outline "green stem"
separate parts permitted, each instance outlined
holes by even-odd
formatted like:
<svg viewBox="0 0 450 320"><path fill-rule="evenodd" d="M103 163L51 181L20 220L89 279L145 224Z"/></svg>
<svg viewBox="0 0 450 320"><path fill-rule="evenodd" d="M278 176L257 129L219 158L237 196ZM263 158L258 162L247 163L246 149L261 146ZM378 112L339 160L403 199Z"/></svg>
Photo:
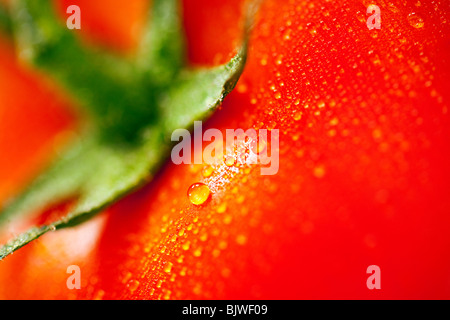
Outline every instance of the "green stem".
<svg viewBox="0 0 450 320"><path fill-rule="evenodd" d="M136 58L139 69L145 71L151 79L152 82L162 86L167 85L175 77L177 73L185 64L185 42L182 21L181 5L179 0L154 0L149 10L148 21L139 45L137 57Z"/></svg>

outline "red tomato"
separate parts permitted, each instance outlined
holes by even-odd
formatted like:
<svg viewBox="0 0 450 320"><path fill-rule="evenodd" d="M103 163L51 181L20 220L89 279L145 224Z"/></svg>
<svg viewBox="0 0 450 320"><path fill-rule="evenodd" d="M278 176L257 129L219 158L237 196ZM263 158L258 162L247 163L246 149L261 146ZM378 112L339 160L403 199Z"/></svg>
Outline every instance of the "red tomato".
<svg viewBox="0 0 450 320"><path fill-rule="evenodd" d="M449 116L449 5L447 1L379 1L381 12L381 30L366 27L368 1L286 1L266 0L260 9L252 35L249 60L241 80L222 107L204 127L215 128L264 128L280 130L280 170L275 176L261 176L258 168L228 172L224 178L217 170L209 176L202 174L203 166L176 166L169 163L149 186L123 200L95 219L79 227L46 235L0 263L0 298L157 299L237 299L366 298L401 299L450 297L449 227L450 223ZM0 94L2 118L1 136L15 132L0 144L1 154L9 154L0 167L1 181L17 181L0 189L3 199L37 170L33 169L49 140L67 126L67 112L48 104L53 98L21 102L21 95L37 95L42 85L12 63L8 50L2 48L2 78L11 77L11 89ZM191 63L214 64L228 60L240 38L239 20L241 1L184 1L184 14ZM186 195L189 186L197 182L208 183L215 191L208 203L199 207L192 205ZM69 290L66 285L68 265L77 265L81 267L82 285L81 290ZM380 266L381 289L369 290L366 285L369 265ZM140 17L140 7L121 2L116 15ZM86 24L103 25L102 16L90 17L91 0L82 4L88 14L83 17ZM41 114L31 117L35 109L50 114L44 121ZM116 48L135 40L120 40ZM15 145L18 151L9 152L10 145ZM108 31L117 29L108 23ZM107 35L106 44L114 42Z"/></svg>

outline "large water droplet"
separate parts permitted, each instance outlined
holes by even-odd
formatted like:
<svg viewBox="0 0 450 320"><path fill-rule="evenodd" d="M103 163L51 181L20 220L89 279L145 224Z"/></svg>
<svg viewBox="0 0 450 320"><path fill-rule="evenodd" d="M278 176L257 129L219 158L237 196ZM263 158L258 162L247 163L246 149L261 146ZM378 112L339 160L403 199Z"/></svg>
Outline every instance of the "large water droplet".
<svg viewBox="0 0 450 320"><path fill-rule="evenodd" d="M208 200L209 197L211 192L208 186L202 183L195 183L189 187L188 192L188 197L191 203L195 205L200 205L204 203Z"/></svg>

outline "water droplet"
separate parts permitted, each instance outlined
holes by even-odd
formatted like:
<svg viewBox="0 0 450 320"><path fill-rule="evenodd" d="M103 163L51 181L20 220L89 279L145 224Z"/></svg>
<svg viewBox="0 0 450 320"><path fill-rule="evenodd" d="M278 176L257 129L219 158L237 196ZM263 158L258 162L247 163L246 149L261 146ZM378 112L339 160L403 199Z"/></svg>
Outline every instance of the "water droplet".
<svg viewBox="0 0 450 320"><path fill-rule="evenodd" d="M296 111L293 115L293 119L296 121L300 120L302 117L302 112L300 111Z"/></svg>
<svg viewBox="0 0 450 320"><path fill-rule="evenodd" d="M281 56L279 56L276 61L277 66L278 65L281 65L283 63L282 59L284 58Z"/></svg>
<svg viewBox="0 0 450 320"><path fill-rule="evenodd" d="M139 286L140 282L136 280L133 280L129 281L128 285L127 285L130 291L130 292L134 292Z"/></svg>
<svg viewBox="0 0 450 320"><path fill-rule="evenodd" d="M265 151L267 146L267 141L263 139L260 139L257 144L256 153L257 154L259 154Z"/></svg>
<svg viewBox="0 0 450 320"><path fill-rule="evenodd" d="M388 6L389 10L393 12L394 13L398 13L399 11L399 9L392 3L388 3Z"/></svg>
<svg viewBox="0 0 450 320"><path fill-rule="evenodd" d="M275 129L276 125L277 127L277 122L273 121L269 121L266 126L268 130L272 130Z"/></svg>
<svg viewBox="0 0 450 320"><path fill-rule="evenodd" d="M169 300L172 292L169 290L164 294L163 300L164 299L165 300Z"/></svg>
<svg viewBox="0 0 450 320"><path fill-rule="evenodd" d="M230 269L226 268L223 268L221 272L221 273L223 277L227 278L229 277L231 272Z"/></svg>
<svg viewBox="0 0 450 320"><path fill-rule="evenodd" d="M99 290L94 294L94 298L92 299L97 300L102 300L105 294L105 291L101 289Z"/></svg>
<svg viewBox="0 0 450 320"><path fill-rule="evenodd" d="M424 23L423 19L414 13L410 13L407 18L408 21L411 26L417 29L419 29L423 27L424 25Z"/></svg>
<svg viewBox="0 0 450 320"><path fill-rule="evenodd" d="M197 249L193 252L194 257L195 256L196 257L200 257L202 253L202 250L203 249L199 248Z"/></svg>
<svg viewBox="0 0 450 320"><path fill-rule="evenodd" d="M167 262L164 268L164 272L169 273L171 272L173 265L173 263L169 262Z"/></svg>
<svg viewBox="0 0 450 320"><path fill-rule="evenodd" d="M238 235L236 238L236 242L240 245L245 245L247 242L247 238L246 236L241 234L242 235Z"/></svg>
<svg viewBox="0 0 450 320"><path fill-rule="evenodd" d="M186 241L184 244L183 242L182 249L186 251L189 250L190 246L190 241Z"/></svg>
<svg viewBox="0 0 450 320"><path fill-rule="evenodd" d="M381 130L377 128L378 129L374 129L372 132L372 135L375 140L379 140L382 136L382 132Z"/></svg>
<svg viewBox="0 0 450 320"><path fill-rule="evenodd" d="M334 118L330 120L330 125L332 126L336 126L339 122L338 118L336 117L334 117Z"/></svg>
<svg viewBox="0 0 450 320"><path fill-rule="evenodd" d="M189 167L189 171L194 174L198 173L198 172L200 168L200 166L198 165L191 164Z"/></svg>
<svg viewBox="0 0 450 320"><path fill-rule="evenodd" d="M228 247L228 243L225 241L223 240L219 242L218 247L220 250L224 250Z"/></svg>
<svg viewBox="0 0 450 320"><path fill-rule="evenodd" d="M202 241L205 242L208 238L208 234L207 233L203 233L199 238L201 242Z"/></svg>
<svg viewBox="0 0 450 320"><path fill-rule="evenodd" d="M266 66L268 62L268 58L269 57L265 56L260 60L260 64L263 66Z"/></svg>
<svg viewBox="0 0 450 320"><path fill-rule="evenodd" d="M246 84L239 84L236 89L239 93L243 93L247 92L248 88Z"/></svg>
<svg viewBox="0 0 450 320"><path fill-rule="evenodd" d="M223 220L223 223L227 225L231 223L232 219L232 216L230 215L226 215Z"/></svg>
<svg viewBox="0 0 450 320"><path fill-rule="evenodd" d="M204 167L203 166L202 173L203 177L205 177L206 178L211 176L214 171L213 167L209 165L208 165Z"/></svg>
<svg viewBox="0 0 450 320"><path fill-rule="evenodd" d="M225 161L226 166L230 167L234 165L236 161L234 156L228 155L226 155L224 163Z"/></svg>
<svg viewBox="0 0 450 320"><path fill-rule="evenodd" d="M195 205L200 205L206 202L210 196L211 192L208 186L202 183L195 183L189 187L188 192L188 197L191 203Z"/></svg>
<svg viewBox="0 0 450 320"><path fill-rule="evenodd" d="M314 176L317 178L323 178L325 174L325 170L324 166L320 165L316 167L315 167L313 171Z"/></svg>
<svg viewBox="0 0 450 320"><path fill-rule="evenodd" d="M216 211L218 212L216 213L224 213L226 211L227 207L227 203L226 202L222 202L224 203L221 203L218 207Z"/></svg>
<svg viewBox="0 0 450 320"><path fill-rule="evenodd" d="M127 272L127 273L122 280L123 285L124 284L128 282L132 276L132 273L131 272Z"/></svg>

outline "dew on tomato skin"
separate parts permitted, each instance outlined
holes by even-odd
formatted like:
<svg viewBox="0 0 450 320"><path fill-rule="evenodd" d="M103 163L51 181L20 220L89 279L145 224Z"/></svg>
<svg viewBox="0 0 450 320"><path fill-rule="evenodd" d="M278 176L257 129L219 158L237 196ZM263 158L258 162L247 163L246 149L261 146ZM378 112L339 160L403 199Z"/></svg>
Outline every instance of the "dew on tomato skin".
<svg viewBox="0 0 450 320"><path fill-rule="evenodd" d="M223 277L227 278L229 277L231 272L230 269L226 268L223 268L221 272L221 274Z"/></svg>
<svg viewBox="0 0 450 320"><path fill-rule="evenodd" d="M122 282L124 284L128 282L131 278L132 277L132 273L131 272L127 272L125 276L123 277Z"/></svg>
<svg viewBox="0 0 450 320"><path fill-rule="evenodd" d="M193 253L194 256L196 257L200 257L202 254L202 250L201 248L197 248Z"/></svg>
<svg viewBox="0 0 450 320"><path fill-rule="evenodd" d="M320 166L316 166L313 170L313 173L316 178L320 178L319 179L324 177L326 172L325 169L326 168L322 165L318 165Z"/></svg>
<svg viewBox="0 0 450 320"><path fill-rule="evenodd" d="M335 126L339 123L339 119L336 117L334 117L334 118L330 120L329 124L331 125L329 126Z"/></svg>
<svg viewBox="0 0 450 320"><path fill-rule="evenodd" d="M292 115L294 116L292 116L295 121L297 121L301 120L303 113L301 111L297 111Z"/></svg>
<svg viewBox="0 0 450 320"><path fill-rule="evenodd" d="M200 295L202 291L202 285L200 284L196 284L192 291L195 295Z"/></svg>
<svg viewBox="0 0 450 320"><path fill-rule="evenodd" d="M267 141L263 139L259 140L261 141L258 141L256 148L256 153L259 154L265 151L267 147Z"/></svg>
<svg viewBox="0 0 450 320"><path fill-rule="evenodd" d="M389 2L387 6L388 8L388 9L394 13L398 13L399 11L399 10L391 1L390 4Z"/></svg>
<svg viewBox="0 0 450 320"><path fill-rule="evenodd" d="M105 291L101 289L99 289L94 295L93 300L102 300L105 294Z"/></svg>
<svg viewBox="0 0 450 320"><path fill-rule="evenodd" d="M193 175L194 174L198 173L201 167L200 165L192 164L189 167L189 173L190 171Z"/></svg>
<svg viewBox="0 0 450 320"><path fill-rule="evenodd" d="M186 241L184 244L183 242L182 249L186 251L190 249L190 243L191 245L190 241Z"/></svg>
<svg viewBox="0 0 450 320"><path fill-rule="evenodd" d="M260 60L260 64L263 66L266 66L268 62L268 57L266 55Z"/></svg>
<svg viewBox="0 0 450 320"><path fill-rule="evenodd" d="M184 259L184 255L180 255L177 260L177 262L181 264L182 262L183 264Z"/></svg>
<svg viewBox="0 0 450 320"><path fill-rule="evenodd" d="M164 295L163 298L165 300L169 300L171 296L172 292L169 290L167 290Z"/></svg>
<svg viewBox="0 0 450 320"><path fill-rule="evenodd" d="M216 258L220 255L220 250L216 249L215 248L212 252L212 256Z"/></svg>
<svg viewBox="0 0 450 320"><path fill-rule="evenodd" d="M225 158L224 162L227 167L231 167L231 166L235 165L236 161L234 156L230 155L227 155Z"/></svg>
<svg viewBox="0 0 450 320"><path fill-rule="evenodd" d="M204 167L203 166L202 173L203 177L207 178L211 176L213 174L214 170L212 166L208 165Z"/></svg>
<svg viewBox="0 0 450 320"><path fill-rule="evenodd" d="M407 19L410 25L415 28L418 29L422 28L424 26L424 22L422 18L415 13L413 12L408 15Z"/></svg>
<svg viewBox="0 0 450 320"><path fill-rule="evenodd" d="M266 125L266 128L271 131L272 130L276 128L277 124L277 122L275 121L268 121Z"/></svg>
<svg viewBox="0 0 450 320"><path fill-rule="evenodd" d="M210 196L211 192L208 186L202 183L194 183L189 187L188 192L188 197L191 203L195 205L200 205L206 202Z"/></svg>
<svg viewBox="0 0 450 320"><path fill-rule="evenodd" d="M169 262L168 261L164 267L163 271L166 273L171 273L173 265L173 263Z"/></svg>
<svg viewBox="0 0 450 320"><path fill-rule="evenodd" d="M223 220L223 223L227 225L229 225L232 221L232 216L230 215L226 215Z"/></svg>
<svg viewBox="0 0 450 320"><path fill-rule="evenodd" d="M139 286L140 285L139 281L135 280L130 280L127 285L128 288L130 292L132 292L136 291L136 290Z"/></svg>
<svg viewBox="0 0 450 320"><path fill-rule="evenodd" d="M236 238L236 242L240 245L245 245L247 242L247 238L246 236L241 234L242 235L238 235Z"/></svg>
<svg viewBox="0 0 450 320"><path fill-rule="evenodd" d="M228 203L224 202L222 203L217 207L216 212L219 213L224 213L226 211L227 207L227 204Z"/></svg>
<svg viewBox="0 0 450 320"><path fill-rule="evenodd" d="M206 233L204 233L199 237L200 241L205 242L208 238L208 234Z"/></svg>
<svg viewBox="0 0 450 320"><path fill-rule="evenodd" d="M228 246L228 245L227 241L223 240L219 242L218 247L221 250L225 250Z"/></svg>

